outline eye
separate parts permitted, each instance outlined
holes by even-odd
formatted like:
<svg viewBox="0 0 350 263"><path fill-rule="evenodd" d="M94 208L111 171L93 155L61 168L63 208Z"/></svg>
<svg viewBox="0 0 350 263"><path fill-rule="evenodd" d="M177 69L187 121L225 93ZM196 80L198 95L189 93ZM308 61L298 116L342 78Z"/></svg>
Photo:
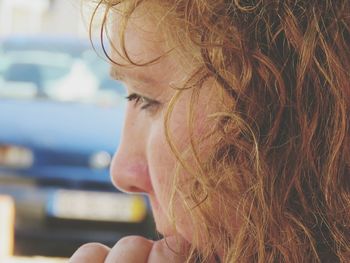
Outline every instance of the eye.
<svg viewBox="0 0 350 263"><path fill-rule="evenodd" d="M143 110L153 110L157 109L160 104L160 102L148 98L135 93L133 93L126 97L126 98L129 102L134 101L134 105L135 107L140 106L140 109Z"/></svg>

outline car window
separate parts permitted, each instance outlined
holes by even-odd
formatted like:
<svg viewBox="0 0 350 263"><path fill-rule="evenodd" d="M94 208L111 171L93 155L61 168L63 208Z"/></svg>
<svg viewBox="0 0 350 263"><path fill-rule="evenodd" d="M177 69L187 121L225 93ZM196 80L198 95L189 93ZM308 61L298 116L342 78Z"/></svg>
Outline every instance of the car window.
<svg viewBox="0 0 350 263"><path fill-rule="evenodd" d="M46 99L60 102L101 104L105 106L110 106L122 103L121 99L124 94L124 89L121 83L111 80L108 74L108 64L99 57L95 51L87 49L85 45L82 45L79 50L78 46L70 46L66 43L61 46L55 45L50 48L41 44L36 46L32 43L29 43L26 50L25 45L2 45L2 57L0 65L0 98L25 99Z"/></svg>

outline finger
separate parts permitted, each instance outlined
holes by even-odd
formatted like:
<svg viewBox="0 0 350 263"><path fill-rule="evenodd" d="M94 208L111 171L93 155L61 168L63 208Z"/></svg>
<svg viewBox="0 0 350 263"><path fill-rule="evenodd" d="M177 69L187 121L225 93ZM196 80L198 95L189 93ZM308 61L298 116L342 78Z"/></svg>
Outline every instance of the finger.
<svg viewBox="0 0 350 263"><path fill-rule="evenodd" d="M112 248L106 259L105 263L147 263L148 257L153 245L153 241L144 238L139 236L127 236L118 241L116 245Z"/></svg>
<svg viewBox="0 0 350 263"><path fill-rule="evenodd" d="M189 246L187 242L183 239L179 237L171 236L173 237L167 237L161 240L154 242L153 246L148 259L148 263L161 263L165 262L170 263L181 263L185 262L185 256L187 253Z"/></svg>
<svg viewBox="0 0 350 263"><path fill-rule="evenodd" d="M107 256L110 250L111 249L102 244L96 243L89 243L80 247L72 256L69 261L69 263L104 263Z"/></svg>

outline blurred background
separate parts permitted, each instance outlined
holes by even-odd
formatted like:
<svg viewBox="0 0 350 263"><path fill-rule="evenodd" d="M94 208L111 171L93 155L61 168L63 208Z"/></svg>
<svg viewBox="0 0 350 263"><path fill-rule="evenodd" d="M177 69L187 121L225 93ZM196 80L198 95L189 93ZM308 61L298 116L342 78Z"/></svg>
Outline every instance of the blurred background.
<svg viewBox="0 0 350 263"><path fill-rule="evenodd" d="M144 196L128 195L119 192L112 186L109 176L109 167L113 153L118 146L122 126L125 102L123 85L109 78L108 63L93 50L88 38L88 29L89 12L84 11L82 16L81 0L0 0L0 262L14 262L15 258L35 257L36 262L42 262L40 257L69 257L77 247L86 242L101 242L111 247L122 236L133 234L154 238L155 233L148 201ZM51 262L46 258L44 262Z"/></svg>

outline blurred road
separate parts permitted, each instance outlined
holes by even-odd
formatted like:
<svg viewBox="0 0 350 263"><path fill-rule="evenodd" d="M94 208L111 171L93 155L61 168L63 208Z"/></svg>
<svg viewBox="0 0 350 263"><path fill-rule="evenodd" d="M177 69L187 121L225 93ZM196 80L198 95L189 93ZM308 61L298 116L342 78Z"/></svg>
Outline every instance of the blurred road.
<svg viewBox="0 0 350 263"><path fill-rule="evenodd" d="M68 259L59 258L55 258L37 257L13 257L5 259L0 259L0 263L67 263L68 261Z"/></svg>

